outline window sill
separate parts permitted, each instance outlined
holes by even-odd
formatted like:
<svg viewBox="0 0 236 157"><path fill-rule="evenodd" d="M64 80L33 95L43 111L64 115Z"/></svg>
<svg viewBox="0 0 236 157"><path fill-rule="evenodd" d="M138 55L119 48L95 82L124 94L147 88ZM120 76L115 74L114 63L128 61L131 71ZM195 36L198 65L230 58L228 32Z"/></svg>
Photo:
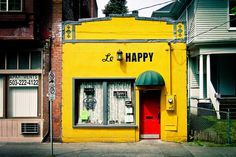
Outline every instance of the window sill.
<svg viewBox="0 0 236 157"><path fill-rule="evenodd" d="M0 74L41 74L42 73L42 69L37 70L27 69L23 70L21 69L17 70L17 69L12 70L6 69L7 70L0 69Z"/></svg>
<svg viewBox="0 0 236 157"><path fill-rule="evenodd" d="M73 128L137 128L138 126L134 124L130 125L96 125L82 124L76 124L78 125L74 125Z"/></svg>
<svg viewBox="0 0 236 157"><path fill-rule="evenodd" d="M231 27L227 29L229 30L227 31L236 31L236 27Z"/></svg>
<svg viewBox="0 0 236 157"><path fill-rule="evenodd" d="M27 17L27 14L23 12L19 11L19 12L14 11L16 12L0 12L0 22L19 22L26 21Z"/></svg>

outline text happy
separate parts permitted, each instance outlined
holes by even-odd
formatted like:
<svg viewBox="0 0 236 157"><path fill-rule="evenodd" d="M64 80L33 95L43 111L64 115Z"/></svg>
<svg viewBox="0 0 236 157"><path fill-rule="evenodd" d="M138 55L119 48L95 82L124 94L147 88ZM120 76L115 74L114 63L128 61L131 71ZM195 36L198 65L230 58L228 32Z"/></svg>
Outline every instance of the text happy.
<svg viewBox="0 0 236 157"><path fill-rule="evenodd" d="M142 53L127 53L125 54L126 62L144 62L148 61L152 62L153 58L153 52L144 52Z"/></svg>

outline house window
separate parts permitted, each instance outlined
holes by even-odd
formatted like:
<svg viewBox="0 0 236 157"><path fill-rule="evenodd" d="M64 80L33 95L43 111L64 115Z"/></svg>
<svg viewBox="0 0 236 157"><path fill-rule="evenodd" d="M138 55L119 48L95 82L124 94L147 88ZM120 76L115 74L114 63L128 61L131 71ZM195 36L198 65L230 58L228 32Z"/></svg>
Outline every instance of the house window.
<svg viewBox="0 0 236 157"><path fill-rule="evenodd" d="M39 91L39 75L0 75L0 117L10 118L27 117L38 117L38 102L39 94L38 89Z"/></svg>
<svg viewBox="0 0 236 157"><path fill-rule="evenodd" d="M0 0L0 11L4 11L3 12L7 11L11 12L16 11L22 11L22 0Z"/></svg>
<svg viewBox="0 0 236 157"><path fill-rule="evenodd" d="M229 0L229 19L230 23L229 21L229 27L235 29L236 29L236 15L233 13L236 13L236 9L232 9L236 7L236 0Z"/></svg>
<svg viewBox="0 0 236 157"><path fill-rule="evenodd" d="M5 53L0 53L0 70L3 69L5 69Z"/></svg>
<svg viewBox="0 0 236 157"><path fill-rule="evenodd" d="M3 54L5 53L0 53L0 70L6 69L6 70L10 69L11 70L25 70L38 69L42 69L42 63L41 52L39 51L31 52L24 52L14 53L10 52Z"/></svg>
<svg viewBox="0 0 236 157"><path fill-rule="evenodd" d="M86 80L74 79L74 90L75 88L74 95L74 125L80 126L81 125L95 125L93 126L102 125L113 125L111 126L118 125L127 125L134 124L134 81L129 79L127 80Z"/></svg>

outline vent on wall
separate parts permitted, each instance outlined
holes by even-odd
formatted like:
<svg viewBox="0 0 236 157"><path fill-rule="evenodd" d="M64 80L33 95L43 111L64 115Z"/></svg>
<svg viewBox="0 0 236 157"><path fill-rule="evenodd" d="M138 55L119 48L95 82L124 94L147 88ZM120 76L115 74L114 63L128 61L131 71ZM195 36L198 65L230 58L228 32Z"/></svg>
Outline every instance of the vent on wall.
<svg viewBox="0 0 236 157"><path fill-rule="evenodd" d="M24 134L39 134L39 124L37 123L21 123L21 133Z"/></svg>

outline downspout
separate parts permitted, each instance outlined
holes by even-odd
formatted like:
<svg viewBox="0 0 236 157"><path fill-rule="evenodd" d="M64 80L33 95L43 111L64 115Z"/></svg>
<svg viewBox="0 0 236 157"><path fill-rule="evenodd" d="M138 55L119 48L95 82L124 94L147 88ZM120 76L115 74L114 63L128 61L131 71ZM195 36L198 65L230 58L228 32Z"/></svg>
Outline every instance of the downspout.
<svg viewBox="0 0 236 157"><path fill-rule="evenodd" d="M188 46L187 45L189 41L189 33L191 28L189 28L189 17L188 10L189 12L189 7L193 2L192 0L192 2L187 5L189 6L187 6L185 11L186 13L185 19L186 23L186 29L185 27L186 33L186 45L187 61L187 141L190 141L191 140L190 133L191 135L190 126L191 128L190 124L191 116L190 118L191 113L191 109L190 94L191 90L190 85L190 51Z"/></svg>
<svg viewBox="0 0 236 157"><path fill-rule="evenodd" d="M170 49L169 54L169 59L170 63L169 68L169 95L172 95L172 53L173 49L170 41L169 43L168 41L169 51Z"/></svg>
<svg viewBox="0 0 236 157"><path fill-rule="evenodd" d="M51 70L52 65L51 62L51 57L52 55L51 54L52 50L51 52L52 48L52 36L50 36L49 39L49 63L48 68L50 72ZM46 142L49 137L49 133L50 133L49 129L50 127L50 123L48 123L48 127L47 132L43 138L42 142ZM48 104L48 111L50 110L49 100L47 104ZM50 118L50 112L48 112L48 117L48 121Z"/></svg>
<svg viewBox="0 0 236 157"><path fill-rule="evenodd" d="M187 133L188 133L187 137L187 141L188 141L192 140L190 138L190 119L191 121L190 117L191 113L190 115L191 110L190 97L190 51L187 46L187 53L186 51L187 55L187 84L188 82L187 91L187 119L188 117L187 122Z"/></svg>

